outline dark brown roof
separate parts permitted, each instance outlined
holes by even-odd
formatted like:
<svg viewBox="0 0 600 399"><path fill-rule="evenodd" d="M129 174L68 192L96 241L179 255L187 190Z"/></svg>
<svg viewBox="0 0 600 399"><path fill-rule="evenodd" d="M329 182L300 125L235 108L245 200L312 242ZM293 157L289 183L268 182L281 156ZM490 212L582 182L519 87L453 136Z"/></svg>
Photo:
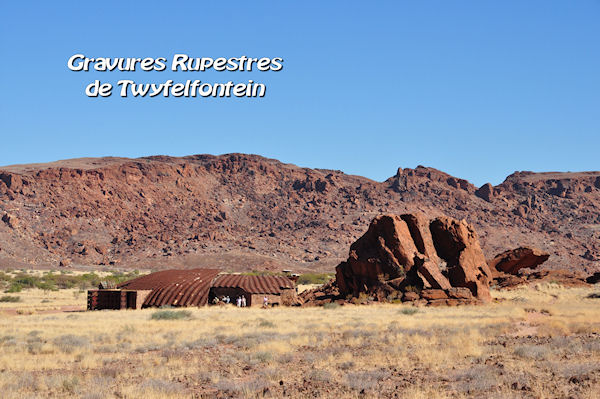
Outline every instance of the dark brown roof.
<svg viewBox="0 0 600 399"><path fill-rule="evenodd" d="M210 287L229 288L239 288L251 294L280 294L283 289L295 288L294 282L287 277L277 276L256 276L227 274L219 275L220 269L192 269L190 270L166 270L153 273L119 284L117 288L127 290L152 290L145 300L142 307L159 306L202 306L207 304Z"/></svg>
<svg viewBox="0 0 600 399"><path fill-rule="evenodd" d="M205 305L208 301L208 295L212 282L221 270L215 269L193 269L189 270L166 270L153 273L119 284L117 288L136 290L152 290L143 303L143 307L152 306L162 306L166 305L177 306L200 306Z"/></svg>
<svg viewBox="0 0 600 399"><path fill-rule="evenodd" d="M226 274L218 276L216 280L212 283L212 287L227 288L240 288L251 294L280 294L283 289L294 288L294 282L287 277L279 276L262 276L244 275Z"/></svg>

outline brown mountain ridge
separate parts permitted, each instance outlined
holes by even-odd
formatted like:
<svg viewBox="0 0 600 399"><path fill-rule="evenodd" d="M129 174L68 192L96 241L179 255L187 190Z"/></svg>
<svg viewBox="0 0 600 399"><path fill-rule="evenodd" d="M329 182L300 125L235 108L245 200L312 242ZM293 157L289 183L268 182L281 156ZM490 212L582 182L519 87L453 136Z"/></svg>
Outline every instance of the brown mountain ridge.
<svg viewBox="0 0 600 399"><path fill-rule="evenodd" d="M383 183L333 170L303 168L255 155L228 154L220 156L198 155L183 157L154 156L134 159L120 158L82 158L49 163L0 167L0 267L54 267L61 264L134 268L188 266L213 266L234 271L255 269L332 271L339 262L347 258L349 245L366 231L371 220L381 213L401 214L418 211L432 217L444 215L466 220L476 228L485 256L490 258L503 251L521 246L536 247L551 254L543 268L563 268L589 272L600 271L600 172L562 173L516 172L496 187L488 184L478 188L467 181L432 168L400 169Z"/></svg>

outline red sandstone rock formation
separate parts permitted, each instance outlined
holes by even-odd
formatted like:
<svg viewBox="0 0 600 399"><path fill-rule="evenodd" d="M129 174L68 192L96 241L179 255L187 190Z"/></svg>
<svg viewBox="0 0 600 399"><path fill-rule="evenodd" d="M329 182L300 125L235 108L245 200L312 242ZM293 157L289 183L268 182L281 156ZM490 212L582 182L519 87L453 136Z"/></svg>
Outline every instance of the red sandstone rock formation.
<svg viewBox="0 0 600 399"><path fill-rule="evenodd" d="M421 299L427 302L440 301L448 302L470 301L474 298L485 301L490 301L489 286L491 275L479 244L477 236L472 227L465 222L446 217L440 217L429 222L424 215L416 214L401 215L384 215L376 217L371 223L367 232L351 246L349 258L336 267L336 281L341 296L357 296L361 293L374 294L380 301L390 295L399 295L404 300L412 300Z"/></svg>
<svg viewBox="0 0 600 399"><path fill-rule="evenodd" d="M524 247L520 247L515 249L506 251L498 255L488 262L490 269L509 274L517 274L521 269L526 268L534 269L548 260L550 254L535 248Z"/></svg>
<svg viewBox="0 0 600 399"><path fill-rule="evenodd" d="M457 219L465 219L477 230L483 251L489 255L520 246L536 247L553 254L543 267L547 269L570 267L590 274L600 270L600 218L600 172L556 173L517 172L501 184L479 190L467 181L428 167L404 168L382 183L338 171L304 168L253 155L228 154L219 156L197 155L178 158L159 156L131 159L109 157L65 160L46 164L0 166L0 219L9 214L0 224L0 265L16 268L37 266L56 267L62 259L72 259L73 267L106 264L129 268L234 267L239 271L257 269L307 271L330 271L348 256L347 248L364 233L363 228L375 214L388 213L398 214L422 212L430 219L444 214Z"/></svg>

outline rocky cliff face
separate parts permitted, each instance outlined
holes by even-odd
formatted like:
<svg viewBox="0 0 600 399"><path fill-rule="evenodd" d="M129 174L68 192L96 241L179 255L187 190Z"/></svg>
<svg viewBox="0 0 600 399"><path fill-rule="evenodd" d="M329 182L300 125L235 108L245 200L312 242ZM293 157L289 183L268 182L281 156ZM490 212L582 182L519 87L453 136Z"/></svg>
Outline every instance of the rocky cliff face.
<svg viewBox="0 0 600 399"><path fill-rule="evenodd" d="M488 257L518 246L533 246L552 254L544 268L573 268L589 272L600 270L600 172L572 173L515 173L498 186L485 185L479 189L466 181L431 168L401 169L386 182L376 182L362 177L346 175L338 171L302 168L254 155L231 154L221 156L201 155L177 158L159 156L135 159L109 158L68 160L47 164L0 167L0 266L57 266L62 260L63 264L132 267L214 266L232 270L292 268L296 270L331 270L347 256L347 247L365 232L371 219L381 213L401 214L418 211L431 218L445 214L458 219L465 218L478 231L484 254Z"/></svg>

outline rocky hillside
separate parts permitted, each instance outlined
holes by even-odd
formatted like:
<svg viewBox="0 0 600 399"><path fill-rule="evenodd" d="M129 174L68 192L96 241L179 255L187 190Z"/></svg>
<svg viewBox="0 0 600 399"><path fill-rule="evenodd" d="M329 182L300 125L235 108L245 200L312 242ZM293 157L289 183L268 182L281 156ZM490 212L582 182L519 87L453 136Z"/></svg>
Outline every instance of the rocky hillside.
<svg viewBox="0 0 600 399"><path fill-rule="evenodd" d="M144 267L211 266L234 270L291 268L298 271L315 270L332 271L339 262L347 258L349 245L365 232L371 219L378 214L420 211L431 217L445 214L459 219L464 218L477 229L485 255L489 258L505 250L521 246L537 247L552 254L544 268L572 268L588 272L600 270L600 172L568 173L515 173L498 186L484 185L478 189L467 181L431 168L399 169L394 176L383 182L376 182L363 177L346 175L338 171L302 168L254 155L230 154L221 156L199 155L178 158L159 156L135 159L114 158L78 159L43 164L0 167L0 267L78 265L140 268Z"/></svg>

